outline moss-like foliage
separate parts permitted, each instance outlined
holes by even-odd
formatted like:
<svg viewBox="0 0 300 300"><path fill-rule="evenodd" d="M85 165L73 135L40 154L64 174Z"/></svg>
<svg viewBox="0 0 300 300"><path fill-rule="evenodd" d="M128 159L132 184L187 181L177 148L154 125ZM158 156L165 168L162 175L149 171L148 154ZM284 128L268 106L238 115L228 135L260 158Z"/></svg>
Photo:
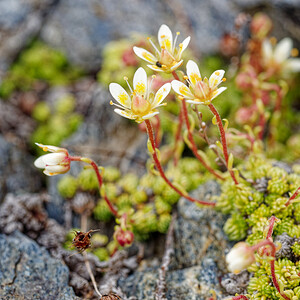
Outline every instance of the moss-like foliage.
<svg viewBox="0 0 300 300"><path fill-rule="evenodd" d="M170 224L172 208L176 204L180 197L174 190L169 187L161 177L148 172L140 178L132 173L126 174L122 176L118 170L112 167L107 167L102 170L104 183L103 187L107 196L113 203L117 207L120 214L125 213L131 216L133 229L136 239L143 240L149 238L150 234L154 232L166 233ZM208 178L203 172L203 168L197 159L187 157L181 159L176 168L171 162L166 169L166 172L171 179L182 186L189 191L196 188ZM58 184L58 189L63 197L68 198L74 196L75 192L82 190L93 193L98 193L98 182L94 170L90 168L81 171L76 178L70 177L65 177L60 180ZM107 222L112 219L112 215L104 199L99 199L93 211L93 215L96 220Z"/></svg>
<svg viewBox="0 0 300 300"><path fill-rule="evenodd" d="M59 146L63 140L70 136L73 132L74 133L82 122L82 116L74 111L75 110L76 102L75 98L71 94L66 94L66 95L56 100L55 106L50 107L50 105L43 101L40 101L35 107L32 114L33 118L39 123L32 135L31 138L32 143L39 141L40 143Z"/></svg>
<svg viewBox="0 0 300 300"><path fill-rule="evenodd" d="M2 82L0 88L0 98L8 98L14 91L26 91L32 89L37 82L41 81L51 86L54 85L65 85L70 83L83 74L79 69L74 67L69 64L66 57L63 53L48 46L40 41L36 41L29 46L25 51L23 51L17 61L13 65Z"/></svg>
<svg viewBox="0 0 300 300"><path fill-rule="evenodd" d="M254 245L266 238L267 233L269 226L269 218L274 215L279 220L275 223L272 237L275 241L277 236L285 233L292 238L296 238L296 242L292 246L290 250L293 254L293 261L286 258L280 258L275 261L275 272L282 291L291 299L299 299L300 269L300 249L299 242L300 232L299 203L295 202L285 206L290 197L300 185L300 175L297 166L294 166L294 172L290 172L289 168L284 169L279 167L275 161L269 160L263 156L252 154L248 160L239 167L240 172L247 178L247 181L240 178L241 183L237 186L229 179L222 184L222 192L221 196L216 198L218 202L217 208L230 216L225 224L224 229L230 240L238 241L244 239L251 245ZM248 287L248 299L254 300L269 299L276 300L282 299L272 283L270 269L269 261L267 257L262 257L256 254L256 262L251 265L248 269L253 275L250 279Z"/></svg>

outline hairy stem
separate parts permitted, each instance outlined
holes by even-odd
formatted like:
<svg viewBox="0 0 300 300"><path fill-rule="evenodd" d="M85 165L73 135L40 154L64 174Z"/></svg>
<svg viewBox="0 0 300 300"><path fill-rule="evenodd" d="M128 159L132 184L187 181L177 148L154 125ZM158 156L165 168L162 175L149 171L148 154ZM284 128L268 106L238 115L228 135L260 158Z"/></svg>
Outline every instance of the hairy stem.
<svg viewBox="0 0 300 300"><path fill-rule="evenodd" d="M103 180L98 167L96 163L92 160L88 158L84 157L74 156L70 156L71 161L81 161L90 164L94 170L96 174L99 187L99 191L101 192L101 188L103 184ZM118 215L118 213L116 209L109 199L108 198L105 192L104 190L103 197L107 204L112 214L117 217Z"/></svg>
<svg viewBox="0 0 300 300"><path fill-rule="evenodd" d="M192 134L189 122L188 117L187 109L185 99L183 99L182 102L182 109L186 125L188 132L188 137L191 144L191 149L193 153L195 156L209 172L218 178L222 180L224 180L224 178L220 175L218 174L208 165L206 163L199 153Z"/></svg>
<svg viewBox="0 0 300 300"><path fill-rule="evenodd" d="M286 208L291 202L291 201L295 199L300 192L300 185L294 193L285 204Z"/></svg>
<svg viewBox="0 0 300 300"><path fill-rule="evenodd" d="M236 296L232 297L232 300L237 300L241 299L248 300L248 298L247 297L243 295L238 295L240 296Z"/></svg>
<svg viewBox="0 0 300 300"><path fill-rule="evenodd" d="M91 268L86 252L83 252L84 259L85 265L87 269L88 273L90 277L94 288L97 294L100 298L101 300L102 296L102 295L98 289L96 281L92 271ZM87 230L87 217L84 213L81 217L81 230L84 232L88 231Z"/></svg>
<svg viewBox="0 0 300 300"><path fill-rule="evenodd" d="M198 203L203 205L210 206L215 206L216 204L212 202L202 201L194 198L184 193L179 189L173 185L169 179L166 176L164 172L160 162L158 158L156 150L157 148L155 142L155 138L153 132L152 126L149 120L145 120L146 127L149 138L150 141L153 149L152 154L151 152L156 167L161 176L170 187L174 190L181 196L189 200L189 201Z"/></svg>
<svg viewBox="0 0 300 300"><path fill-rule="evenodd" d="M278 292L284 299L289 300L290 300L290 298L286 296L282 291L281 293L280 287L277 280L275 272L275 261L276 247L274 244L270 239L266 239L251 247L253 251L257 251L260 248L264 246L270 246L271 248L271 252L270 254L272 258L270 261L271 276L272 280L274 286Z"/></svg>
<svg viewBox="0 0 300 300"><path fill-rule="evenodd" d="M226 137L225 132L223 125L222 120L218 112L214 106L214 105L210 103L208 106L216 118L218 127L219 129L223 151L224 157L226 163L227 169L228 169L228 161L229 157L228 153ZM236 185L238 182L233 171L232 170L228 170L231 176Z"/></svg>

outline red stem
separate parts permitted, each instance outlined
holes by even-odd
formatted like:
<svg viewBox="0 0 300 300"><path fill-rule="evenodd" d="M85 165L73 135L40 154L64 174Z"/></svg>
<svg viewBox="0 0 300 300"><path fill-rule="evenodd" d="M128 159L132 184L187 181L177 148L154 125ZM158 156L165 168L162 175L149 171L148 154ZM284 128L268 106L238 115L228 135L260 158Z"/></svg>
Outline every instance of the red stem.
<svg viewBox="0 0 300 300"><path fill-rule="evenodd" d="M159 116L156 116L156 125L155 123L156 127L155 125L156 135L156 145L159 146L161 141L160 126L160 120Z"/></svg>
<svg viewBox="0 0 300 300"><path fill-rule="evenodd" d="M182 102L182 110L185 120L186 125L188 132L188 137L191 144L191 149L193 153L195 156L209 172L218 178L222 180L224 180L224 178L215 172L211 167L207 165L201 156L199 155L197 147L193 138L189 122L188 117L187 109L185 99L183 99Z"/></svg>
<svg viewBox="0 0 300 300"><path fill-rule="evenodd" d="M223 146L223 152L227 167L228 170L228 161L229 157L228 154L226 138L225 131L223 125L222 120L218 112L214 106L214 105L210 103L208 106L216 118L220 134L222 146ZM232 178L236 185L238 184L238 182L233 171L231 170L229 170L229 172Z"/></svg>
<svg viewBox="0 0 300 300"><path fill-rule="evenodd" d="M265 128L266 120L264 115L263 113L261 114L260 115L259 125L261 129L259 133L258 138L261 140L263 140L264 128Z"/></svg>
<svg viewBox="0 0 300 300"><path fill-rule="evenodd" d="M179 158L177 154L177 150L178 144L181 139L181 133L182 125L183 121L182 110L180 110L178 121L178 124L175 136L174 149L175 156L174 157L174 166L177 166Z"/></svg>
<svg viewBox="0 0 300 300"><path fill-rule="evenodd" d="M251 247L253 251L255 251L259 249L260 247L265 246L270 246L271 248L271 255L273 259L271 260L270 261L270 265L272 281L274 286L278 292L284 299L289 300L291 299L281 292L276 276L275 271L275 260L276 248L274 244L270 239L265 239L267 240L262 241L255 245Z"/></svg>
<svg viewBox="0 0 300 300"><path fill-rule="evenodd" d="M212 202L208 202L199 200L189 196L185 194L172 184L171 182L166 176L161 165L159 160L157 156L156 149L155 140L153 132L152 126L149 120L145 120L147 131L153 150L152 156L154 160L155 165L161 176L170 187L174 190L181 196L187 199L192 202L196 202L203 205L210 206L215 206L216 204Z"/></svg>
<svg viewBox="0 0 300 300"><path fill-rule="evenodd" d="M272 216L269 220L269 231L268 229L267 237L265 238L270 239L271 239L273 233L274 225L276 221L277 220L279 220L274 216Z"/></svg>
<svg viewBox="0 0 300 300"><path fill-rule="evenodd" d="M179 81L180 81L180 80L175 70L174 72L173 70L172 74L175 79Z"/></svg>
<svg viewBox="0 0 300 300"><path fill-rule="evenodd" d="M101 189L103 182L102 177L100 173L97 165L93 160L89 159L87 160L91 161L89 163L93 168L96 174L99 186L99 190ZM109 207L109 208L113 215L118 216L118 213L116 209L109 199L108 198L104 190L104 199ZM83 157L74 156L70 156L70 160L73 161L83 161L82 158ZM87 162L86 160L85 162Z"/></svg>
<svg viewBox="0 0 300 300"><path fill-rule="evenodd" d="M294 193L289 199L286 203L285 206L288 206L293 199L295 199L300 192L300 185Z"/></svg>

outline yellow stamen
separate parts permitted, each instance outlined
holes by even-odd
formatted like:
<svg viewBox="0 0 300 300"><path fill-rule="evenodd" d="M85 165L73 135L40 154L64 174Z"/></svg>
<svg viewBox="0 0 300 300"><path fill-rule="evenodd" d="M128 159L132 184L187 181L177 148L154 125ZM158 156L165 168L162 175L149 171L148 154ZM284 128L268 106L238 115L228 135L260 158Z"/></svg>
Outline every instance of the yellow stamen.
<svg viewBox="0 0 300 300"><path fill-rule="evenodd" d="M176 35L180 35L180 34L179 30L177 33L176 31Z"/></svg>
<svg viewBox="0 0 300 300"><path fill-rule="evenodd" d="M218 77L220 74L220 72L215 72L215 73Z"/></svg>
<svg viewBox="0 0 300 300"><path fill-rule="evenodd" d="M165 38L165 35L161 35L161 38Z"/></svg>
<svg viewBox="0 0 300 300"><path fill-rule="evenodd" d="M168 67L165 65L161 65L163 66L161 67L166 69Z"/></svg>
<svg viewBox="0 0 300 300"><path fill-rule="evenodd" d="M275 44L276 46L277 40L275 37L271 37L270 39L270 43L274 46Z"/></svg>
<svg viewBox="0 0 300 300"><path fill-rule="evenodd" d="M225 77L221 80L224 82L227 80Z"/></svg>
<svg viewBox="0 0 300 300"><path fill-rule="evenodd" d="M43 149L42 147L43 151L47 152L48 151L48 147L43 147Z"/></svg>
<svg viewBox="0 0 300 300"><path fill-rule="evenodd" d="M147 37L147 40L150 40L150 37Z"/></svg>
<svg viewBox="0 0 300 300"><path fill-rule="evenodd" d="M134 92L135 92L141 95L145 93L146 91L146 87L144 83L140 82L138 83L137 83L136 87Z"/></svg>
<svg viewBox="0 0 300 300"><path fill-rule="evenodd" d="M291 50L291 55L292 57L296 57L300 54L299 53L298 49L294 48Z"/></svg>
<svg viewBox="0 0 300 300"><path fill-rule="evenodd" d="M110 105L114 105L113 101L111 99L110 104Z"/></svg>
<svg viewBox="0 0 300 300"><path fill-rule="evenodd" d="M180 95L178 95L178 99L180 100L184 100L184 97Z"/></svg>
<svg viewBox="0 0 300 300"><path fill-rule="evenodd" d="M152 78L155 79L156 77L156 75L152 75Z"/></svg>
<svg viewBox="0 0 300 300"><path fill-rule="evenodd" d="M182 48L183 46L182 42L181 44L180 42L179 47Z"/></svg>
<svg viewBox="0 0 300 300"><path fill-rule="evenodd" d="M129 80L127 79L129 78L125 76L123 77L125 81Z"/></svg>
<svg viewBox="0 0 300 300"><path fill-rule="evenodd" d="M188 76L184 75L183 78L183 79L188 80Z"/></svg>

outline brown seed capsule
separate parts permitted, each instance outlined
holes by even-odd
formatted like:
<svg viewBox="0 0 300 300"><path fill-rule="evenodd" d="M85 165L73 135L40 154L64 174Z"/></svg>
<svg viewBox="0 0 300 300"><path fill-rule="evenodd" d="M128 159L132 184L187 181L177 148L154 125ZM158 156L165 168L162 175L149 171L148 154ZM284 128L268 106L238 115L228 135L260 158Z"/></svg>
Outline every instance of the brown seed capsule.
<svg viewBox="0 0 300 300"><path fill-rule="evenodd" d="M85 233L80 231L75 231L75 236L72 242L72 243L80 253L87 249L91 246L91 232L93 232L93 230L91 230Z"/></svg>
<svg viewBox="0 0 300 300"><path fill-rule="evenodd" d="M101 299L102 300L122 300L122 298L116 294L114 293L110 293L107 295L103 295Z"/></svg>

